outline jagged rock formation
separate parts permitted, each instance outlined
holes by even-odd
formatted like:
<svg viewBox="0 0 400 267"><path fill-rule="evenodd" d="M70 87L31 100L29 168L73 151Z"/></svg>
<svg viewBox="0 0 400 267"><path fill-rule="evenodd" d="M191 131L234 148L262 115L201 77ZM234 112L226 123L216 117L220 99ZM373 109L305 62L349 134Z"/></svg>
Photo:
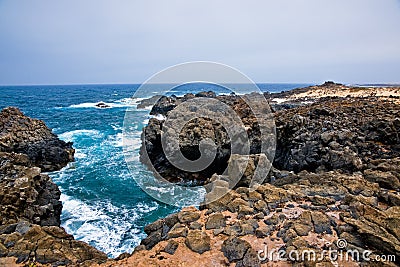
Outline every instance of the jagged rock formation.
<svg viewBox="0 0 400 267"><path fill-rule="evenodd" d="M166 126L163 121L154 118L150 119L142 134L142 145L140 153L140 160L150 168L164 178L170 181L184 183L189 181L202 184L207 183L209 178L215 173L221 174L227 169L231 153L238 154L260 154L262 141L271 142L270 149L274 151L275 127L272 116L265 116L262 126L265 134L261 135L260 124L249 106L243 98L235 95L223 96L215 96L215 93L205 92L194 95L189 93L182 97L161 97L153 107L150 114L155 115L174 116L174 124L185 125L179 133L170 126ZM216 154L209 166L200 172L188 172L174 166L164 152L171 152L170 158L174 158L173 153L179 151L188 159L193 161L198 159L201 155L200 142L207 138L212 140L216 147ZM172 146L172 144L164 141L167 146L163 148L163 138L174 134L179 136L179 147ZM179 110L170 115L177 105L189 102L196 98L201 99L208 98L210 102L205 104L200 104L196 101L184 107L180 106ZM232 110L240 121L243 126L237 124L236 129L229 113L226 109ZM257 101L252 101L253 105L260 105L256 108L263 109L264 114L269 114L270 110ZM211 119L212 114L219 111L218 121ZM246 149L245 140L249 138L248 151L242 151ZM267 154L268 159L272 160L273 152ZM256 96L251 94L244 96L250 98ZM198 117L191 119L194 113ZM231 127L228 131L227 127Z"/></svg>
<svg viewBox="0 0 400 267"><path fill-rule="evenodd" d="M52 225L59 226L62 207L62 203L59 199L61 193L57 187L52 181L48 175L42 174L40 168L33 166L26 155L22 154L0 152L0 209L0 221L1 225L14 224L23 219L36 224L44 226L48 226Z"/></svg>
<svg viewBox="0 0 400 267"><path fill-rule="evenodd" d="M60 216L63 205L59 199L61 192L48 175L41 173L41 171L59 170L72 160L74 152L71 143L66 143L58 139L42 121L29 118L24 115L16 108L7 108L0 112L0 261L0 265L11 266L21 263L49 264L53 266L66 265L89 265L93 263L105 261L108 256L83 242L77 241L60 226Z"/></svg>
<svg viewBox="0 0 400 267"><path fill-rule="evenodd" d="M12 152L26 154L34 165L41 168L42 171L52 171L60 169L73 160L74 149L72 147L72 143L67 143L57 138L45 124L43 121L27 117L20 111L16 108L11 107L2 110L0 113L0 152Z"/></svg>
<svg viewBox="0 0 400 267"><path fill-rule="evenodd" d="M348 172L360 171L366 168L370 160L394 157L400 153L400 121L399 116L400 106L390 101L379 101L375 98L363 99L354 98L350 99L335 99L325 98L313 104L278 112L275 114L277 129L277 147L274 165L278 168L298 172L302 170L317 171L342 170Z"/></svg>

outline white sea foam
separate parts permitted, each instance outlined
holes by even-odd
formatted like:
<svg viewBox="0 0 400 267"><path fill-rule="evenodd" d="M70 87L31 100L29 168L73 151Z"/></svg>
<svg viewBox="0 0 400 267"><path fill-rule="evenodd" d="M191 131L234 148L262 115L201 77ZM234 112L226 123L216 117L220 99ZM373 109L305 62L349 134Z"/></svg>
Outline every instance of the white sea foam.
<svg viewBox="0 0 400 267"><path fill-rule="evenodd" d="M87 103L74 104L69 106L71 108L97 108L97 106L95 105L97 105L102 102L99 102L93 103L89 102L85 102ZM106 103L104 104L108 105L108 103ZM105 103L103 102L101 103Z"/></svg>
<svg viewBox="0 0 400 267"><path fill-rule="evenodd" d="M161 114L156 114L158 115L153 115L152 118L154 118L158 120L164 120L167 118L165 116Z"/></svg>
<svg viewBox="0 0 400 267"><path fill-rule="evenodd" d="M82 159L87 157L87 154L84 153L82 149L75 149L74 158L77 159Z"/></svg>
<svg viewBox="0 0 400 267"><path fill-rule="evenodd" d="M145 125L147 125L149 122L150 118L154 118L161 121L165 120L166 118L165 116L161 114L156 114L158 115L154 115L148 116L150 117L142 121L144 122L141 122Z"/></svg>
<svg viewBox="0 0 400 267"><path fill-rule="evenodd" d="M137 98L124 98L122 99L116 100L112 102L101 101L97 102L85 102L83 103L70 105L69 108L96 108L100 109L107 108L116 108L131 107L137 104L141 99ZM100 104L105 104L106 107L101 107L97 106Z"/></svg>
<svg viewBox="0 0 400 267"><path fill-rule="evenodd" d="M276 103L280 104L287 101L287 99L283 98L274 98L273 101L278 102Z"/></svg>
<svg viewBox="0 0 400 267"><path fill-rule="evenodd" d="M141 146L141 144L140 133L139 136L133 136L131 137L125 136L123 140L125 149L127 149L127 151L134 151L140 148Z"/></svg>
<svg viewBox="0 0 400 267"><path fill-rule="evenodd" d="M62 193L61 200L63 203L63 212L64 222L62 225L68 233L73 234L77 240L81 240L90 244L105 252L113 257L117 256L123 252L131 252L144 236L140 232L139 227L135 227L135 221L139 219L144 214L155 210L159 207L155 201L150 205L139 203L133 208L130 209L117 207L109 202L100 201L92 202L90 206L83 202L72 198ZM131 238L124 240L125 234L131 232ZM118 221L115 221L116 217L118 217Z"/></svg>
<svg viewBox="0 0 400 267"><path fill-rule="evenodd" d="M116 147L122 147L123 145L123 135L121 132L114 135L108 136L108 138L101 144L104 145Z"/></svg>
<svg viewBox="0 0 400 267"><path fill-rule="evenodd" d="M88 136L94 138L100 138L102 137L102 133L100 131L96 130L89 130L83 129L81 130L76 130L65 132L61 134L58 135L58 136L61 140L68 141L73 141L77 138L84 136Z"/></svg>
<svg viewBox="0 0 400 267"><path fill-rule="evenodd" d="M113 130L117 131L122 130L122 127L116 124L111 124L111 126L113 129Z"/></svg>
<svg viewBox="0 0 400 267"><path fill-rule="evenodd" d="M143 99L137 98L125 98L118 100L114 101L114 106L119 107L124 107L131 106L136 104Z"/></svg>

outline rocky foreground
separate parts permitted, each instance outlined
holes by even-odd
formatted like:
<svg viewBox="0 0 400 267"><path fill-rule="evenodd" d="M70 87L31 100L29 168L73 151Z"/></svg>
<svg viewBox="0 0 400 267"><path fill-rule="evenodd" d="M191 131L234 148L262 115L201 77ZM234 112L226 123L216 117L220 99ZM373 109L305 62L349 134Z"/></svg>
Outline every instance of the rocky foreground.
<svg viewBox="0 0 400 267"><path fill-rule="evenodd" d="M251 156L244 175L233 190L228 190L231 180L242 161L242 155L231 155L224 130L218 123L206 120L188 124L181 135L181 149L189 155L195 154L200 140L205 137L213 139L217 145L218 159L206 171L198 173L186 173L171 167L159 146L163 128L163 120L151 119L146 128L142 150L146 149L149 158L141 157L142 161L175 182L196 181L207 186L208 198L219 192L228 192L224 197L198 208L188 207L146 226L144 230L148 235L132 254L124 253L117 259L109 259L102 253L82 242L76 241L59 226L59 217L62 207L59 201L59 190L47 175L41 173L41 169L57 170L72 159L73 151L71 145L58 140L42 122L29 119L12 107L0 112L0 145L0 160L0 210L1 214L0 237L0 266L14 266L15 262L48 266L66 265L123 266L335 266L397 266L400 262L400 107L394 90L392 95L372 95L367 87L356 95L326 94L352 90L352 88L337 84L327 83L321 86L298 89L286 93L264 95L271 103L276 125L277 143L275 160L265 182L254 190L249 190L249 181L263 156L260 152L260 133L254 117L239 96L217 96L211 92L181 97L163 97L153 106L152 115L166 115L182 102L198 97L216 98L230 106L239 114L247 128L251 143ZM332 250L345 256L335 261L321 252ZM303 252L317 254L316 260L301 257ZM35 145L48 143L53 145L37 150ZM50 146L57 156L46 157ZM374 261L378 256L385 256L386 261ZM372 261L362 260L363 253L367 254ZM284 258L295 257L286 261L278 260L278 255ZM232 166L222 173L230 161ZM40 155L27 151L42 151ZM151 100L141 105L154 104ZM353 252L347 259L346 252Z"/></svg>

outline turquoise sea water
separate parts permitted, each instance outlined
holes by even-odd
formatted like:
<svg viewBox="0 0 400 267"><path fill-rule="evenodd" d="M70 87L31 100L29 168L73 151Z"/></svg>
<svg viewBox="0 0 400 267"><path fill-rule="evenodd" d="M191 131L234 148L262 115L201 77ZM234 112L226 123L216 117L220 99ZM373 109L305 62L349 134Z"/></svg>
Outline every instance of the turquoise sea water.
<svg viewBox="0 0 400 267"><path fill-rule="evenodd" d="M139 85L65 85L61 86L0 86L0 108L11 106L19 107L27 116L42 119L62 139L66 141L72 141L76 150L75 161L60 171L49 174L60 188L62 194L61 198L63 202L62 225L69 233L74 235L76 239L85 241L113 257L117 256L123 252L131 252L144 236L143 227L147 224L176 211L177 208L156 201L142 191L133 178L145 179L152 175L139 161L140 135L143 127L149 119L149 109L135 110L137 114L134 148L137 152L137 167L134 172L130 173L125 163L122 148L122 128L125 111L128 107L136 106L138 99L131 99ZM277 92L305 86L305 84L259 84L260 89L264 91ZM187 92L194 92L217 89L212 86L207 87L193 84L170 92L169 94L182 95ZM99 102L107 103L111 108L99 109L94 105ZM156 86L150 94L157 91Z"/></svg>

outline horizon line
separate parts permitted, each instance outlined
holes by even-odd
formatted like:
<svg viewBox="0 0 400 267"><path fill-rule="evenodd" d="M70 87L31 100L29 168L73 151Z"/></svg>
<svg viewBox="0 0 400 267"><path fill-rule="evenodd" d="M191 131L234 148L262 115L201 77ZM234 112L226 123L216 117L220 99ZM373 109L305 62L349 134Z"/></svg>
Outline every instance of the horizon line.
<svg viewBox="0 0 400 267"><path fill-rule="evenodd" d="M59 86L80 85L141 85L145 83L121 83L115 82L117 83L56 83L51 83L45 84L47 83L39 84L33 84L35 83L29 84L0 84L0 86ZM255 84L317 84L314 82L255 82ZM178 84L176 83L146 83L149 84L159 85L172 84ZM249 83L219 83L222 84L251 84Z"/></svg>
<svg viewBox="0 0 400 267"><path fill-rule="evenodd" d="M140 85L144 83L110 83L106 82L108 83L52 83L34 84L36 83L28 84L0 84L1 87L10 86L8 87L27 86L63 86L86 85ZM347 83L337 82L333 81L336 83L341 83L347 85L380 85L384 86L387 85L396 86L400 86L400 82L376 82L370 83L372 82L358 83ZM255 82L255 84L295 84L314 85L323 84L323 82ZM174 83L148 83L151 84L157 85L166 84L176 84ZM223 84L249 84L247 83L220 83Z"/></svg>

